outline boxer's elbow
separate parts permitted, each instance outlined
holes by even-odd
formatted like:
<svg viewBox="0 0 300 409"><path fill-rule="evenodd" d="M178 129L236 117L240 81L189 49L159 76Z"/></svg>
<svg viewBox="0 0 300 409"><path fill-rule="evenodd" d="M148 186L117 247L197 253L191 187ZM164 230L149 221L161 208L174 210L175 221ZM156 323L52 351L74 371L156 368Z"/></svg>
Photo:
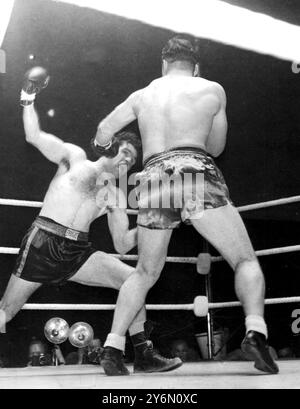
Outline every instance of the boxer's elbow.
<svg viewBox="0 0 300 409"><path fill-rule="evenodd" d="M119 254L123 256L131 250L137 245L137 241L135 237L134 230L130 231L122 237L120 237L114 240L114 246L116 250Z"/></svg>
<svg viewBox="0 0 300 409"><path fill-rule="evenodd" d="M25 132L25 138L26 142L31 143L35 140L35 135L31 132Z"/></svg>
<svg viewBox="0 0 300 409"><path fill-rule="evenodd" d="M25 131L25 138L26 142L31 144L35 146L39 138L40 134L40 132L38 131Z"/></svg>
<svg viewBox="0 0 300 409"><path fill-rule="evenodd" d="M211 135L206 145L207 152L211 155L211 156L216 157L220 156L223 152L225 148L226 144L226 133L224 132L223 134L215 135Z"/></svg>
<svg viewBox="0 0 300 409"><path fill-rule="evenodd" d="M121 233L119 229L117 230L119 231L114 231L112 235L113 243L115 249L118 254L123 255L127 252L126 249L124 237L124 234Z"/></svg>
<svg viewBox="0 0 300 409"><path fill-rule="evenodd" d="M126 254L129 250L126 245L124 241L125 240L120 239L116 239L115 241L114 239L114 247L117 253L121 255L122 256Z"/></svg>
<svg viewBox="0 0 300 409"><path fill-rule="evenodd" d="M225 146L222 147L218 149L208 149L208 153L212 156L216 158L216 157L220 156L223 152L225 148Z"/></svg>

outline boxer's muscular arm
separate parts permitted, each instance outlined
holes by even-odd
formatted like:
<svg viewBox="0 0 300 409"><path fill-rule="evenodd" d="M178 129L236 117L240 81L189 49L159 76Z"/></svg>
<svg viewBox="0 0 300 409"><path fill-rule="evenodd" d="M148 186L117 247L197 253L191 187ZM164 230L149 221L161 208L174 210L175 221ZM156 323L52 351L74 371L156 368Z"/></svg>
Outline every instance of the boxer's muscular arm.
<svg viewBox="0 0 300 409"><path fill-rule="evenodd" d="M43 132L40 127L38 115L33 104L23 107L23 119L26 141L34 146L50 161L59 164L64 159L71 161L81 158L86 158L84 151L76 145L65 143L55 136L48 133Z"/></svg>
<svg viewBox="0 0 300 409"><path fill-rule="evenodd" d="M111 140L116 132L117 132L136 119L136 115L135 110L142 90L139 90L130 95L126 100L119 105L107 116L99 123L95 139L96 144L104 146L108 144Z"/></svg>
<svg viewBox="0 0 300 409"><path fill-rule="evenodd" d="M206 146L208 153L215 157L219 156L223 151L225 147L226 143L227 128L226 105L226 95L224 90L219 84L215 84L215 91L219 98L220 102L219 110L214 117L212 126Z"/></svg>
<svg viewBox="0 0 300 409"><path fill-rule="evenodd" d="M128 216L126 210L126 200L124 195L121 190L116 188L117 200L117 206L108 206L108 224L110 232L111 233L115 249L120 254L125 254L137 245L137 228L129 230L129 221Z"/></svg>
<svg viewBox="0 0 300 409"><path fill-rule="evenodd" d="M109 229L111 233L113 240L114 246L117 252L123 255L125 254L137 245L137 228L129 230L129 222L127 214L125 209L115 208L111 208L108 213L108 221Z"/></svg>

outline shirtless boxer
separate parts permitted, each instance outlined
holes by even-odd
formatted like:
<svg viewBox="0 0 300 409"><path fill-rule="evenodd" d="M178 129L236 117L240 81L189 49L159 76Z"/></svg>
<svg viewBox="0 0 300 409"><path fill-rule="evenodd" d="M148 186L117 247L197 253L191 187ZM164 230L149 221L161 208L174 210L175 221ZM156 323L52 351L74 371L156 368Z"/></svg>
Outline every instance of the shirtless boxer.
<svg viewBox="0 0 300 409"><path fill-rule="evenodd" d="M162 77L151 82L146 88L136 91L110 113L99 125L94 144L102 146L110 142L114 134L137 118L141 134L143 150L144 170L140 175L140 187L151 185L148 209L141 202L138 217L138 262L135 271L121 287L114 316L111 332L105 344L103 356L107 357L107 351L120 348L126 329L145 301L146 294L159 277L165 262L168 247L173 228L177 227L181 221L187 221L219 251L235 272L235 288L237 296L242 303L245 315L246 335L242 343L242 348L255 362L256 368L269 373L278 373L278 368L269 353L267 346L267 328L264 318L264 306L265 284L264 277L243 222L237 210L230 201L228 190L221 172L216 166L212 157L217 157L223 152L226 142L227 125L226 114L226 97L223 88L217 83L200 78L197 54L192 42L186 38L174 37L168 41L162 51ZM162 179L167 175L179 175L183 178L189 174L194 178L191 185L183 187L192 201L183 199L181 207L172 206L166 207L151 206L152 199L156 199L160 193L153 181ZM176 189L172 196L173 202L182 197L181 190L176 196Z"/></svg>
<svg viewBox="0 0 300 409"><path fill-rule="evenodd" d="M97 218L107 213L109 227L115 248L118 252L124 254L136 245L136 228L129 230L129 223L126 211L127 203L124 195L120 189L116 188L113 182L135 164L140 148L140 142L135 134L128 132L121 133L108 150L97 149L99 159L94 162L88 160L84 151L78 146L64 142L53 135L43 132L40 127L38 116L33 104L36 94L47 86L49 78L46 71L40 67L35 67L26 74L21 95L21 101L26 140L37 148L49 160L58 165L57 173L51 182L45 197L41 211L23 239L14 270L0 304L0 331L5 333L5 324L12 319L33 293L43 284L61 284L67 281L71 281L90 286L98 286L119 289L134 269L114 257L93 248L87 237L91 223ZM135 359L134 370L149 372L169 370L181 364L180 360L170 360L162 357L145 343L144 348L135 345L146 338L144 327L146 316L144 305L133 319L129 332L135 348ZM120 374L125 375L130 373L123 365Z"/></svg>

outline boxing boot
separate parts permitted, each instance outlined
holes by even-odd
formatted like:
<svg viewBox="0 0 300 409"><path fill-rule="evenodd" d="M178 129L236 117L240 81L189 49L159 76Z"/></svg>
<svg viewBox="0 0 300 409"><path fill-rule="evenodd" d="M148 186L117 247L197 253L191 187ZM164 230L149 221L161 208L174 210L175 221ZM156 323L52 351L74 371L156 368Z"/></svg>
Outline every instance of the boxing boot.
<svg viewBox="0 0 300 409"><path fill-rule="evenodd" d="M134 373L142 372L146 373L157 372L164 372L173 370L181 366L182 362L179 358L175 358L169 359L162 356L154 349L151 341L146 338L145 332L141 332L130 337L134 347L135 354L134 367Z"/></svg>
<svg viewBox="0 0 300 409"><path fill-rule="evenodd" d="M101 353L100 363L102 366L104 370L106 375L111 376L120 376L129 375L129 372L124 363L123 351L120 350L113 347L107 346L103 349L102 355Z"/></svg>
<svg viewBox="0 0 300 409"><path fill-rule="evenodd" d="M264 372L275 374L279 372L279 369L277 365L274 361L270 354L266 338L264 335L256 331L248 331L241 345L241 349L245 354L247 358L255 362L255 368Z"/></svg>

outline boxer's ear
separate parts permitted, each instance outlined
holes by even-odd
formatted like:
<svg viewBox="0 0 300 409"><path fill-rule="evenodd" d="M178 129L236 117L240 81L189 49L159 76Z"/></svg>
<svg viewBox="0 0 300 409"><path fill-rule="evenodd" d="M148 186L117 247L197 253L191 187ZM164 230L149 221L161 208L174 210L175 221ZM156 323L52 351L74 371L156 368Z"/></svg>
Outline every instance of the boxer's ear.
<svg viewBox="0 0 300 409"><path fill-rule="evenodd" d="M194 71L194 77L199 77L200 75L200 67L198 62L195 66Z"/></svg>
<svg viewBox="0 0 300 409"><path fill-rule="evenodd" d="M166 74L167 70L167 62L166 60L162 60L162 76L164 76Z"/></svg>

